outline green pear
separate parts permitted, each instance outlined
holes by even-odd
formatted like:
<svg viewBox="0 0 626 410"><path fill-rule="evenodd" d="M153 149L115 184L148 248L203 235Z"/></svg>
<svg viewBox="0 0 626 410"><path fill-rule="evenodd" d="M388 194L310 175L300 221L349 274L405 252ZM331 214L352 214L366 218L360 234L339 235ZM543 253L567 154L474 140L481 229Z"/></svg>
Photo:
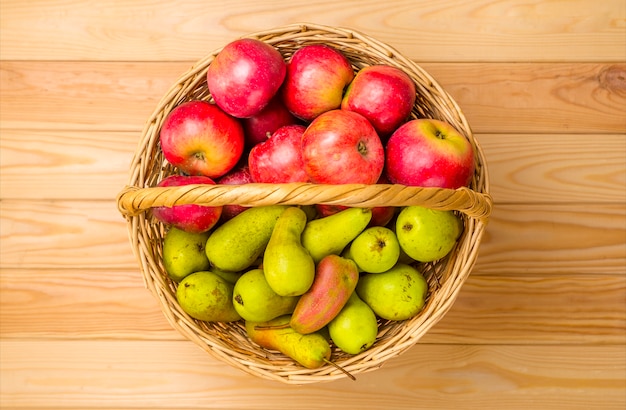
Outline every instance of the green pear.
<svg viewBox="0 0 626 410"><path fill-rule="evenodd" d="M241 276L243 274L240 272L235 272L225 271L218 269L215 267L211 267L208 271L212 272L223 278L223 279L232 284L235 284Z"/></svg>
<svg viewBox="0 0 626 410"><path fill-rule="evenodd" d="M301 234L307 223L307 217L304 211L297 207L289 207L281 214L276 223L266 248L263 258L263 268L267 282L274 292L282 296L298 296L304 294L310 287L315 276L315 264L308 250L301 245Z"/></svg>
<svg viewBox="0 0 626 410"><path fill-rule="evenodd" d="M205 248L206 242L209 236L209 232L199 233L193 233L184 231L174 227L171 227L166 234L163 241L163 254L162 258L165 271L172 280L179 282L188 275L195 272L208 269L210 265L209 261L205 253Z"/></svg>
<svg viewBox="0 0 626 410"><path fill-rule="evenodd" d="M378 226L374 226L366 229L353 240L349 248L349 255L359 268L360 271L371 273L380 273L388 270L396 264L400 255L400 246L397 238L394 232L386 227Z"/></svg>
<svg viewBox="0 0 626 410"><path fill-rule="evenodd" d="M251 340L264 348L277 350L296 361L303 366L310 369L318 368L329 362L331 357L331 348L329 343L325 337L320 333L313 333L306 335L299 334L289 326L290 315L284 315L267 322L259 322L245 321L245 327L248 335Z"/></svg>
<svg viewBox="0 0 626 410"><path fill-rule="evenodd" d="M353 292L345 305L336 317L327 326L330 336L334 344L343 351L350 354L358 354L370 348L375 341L378 333L378 325L376 316L374 312L366 303L361 300L356 292Z"/></svg>
<svg viewBox="0 0 626 410"><path fill-rule="evenodd" d="M358 295L379 317L389 320L404 320L412 318L423 309L428 291L428 285L423 275L412 266L399 263L388 271L381 273L364 274L359 280L356 289Z"/></svg>
<svg viewBox="0 0 626 410"><path fill-rule="evenodd" d="M181 308L191 317L200 320L210 322L228 322L240 320L241 318L234 307L232 301L234 285L228 282L218 275L209 271L203 271L190 274L180 282L176 291L176 298Z"/></svg>
<svg viewBox="0 0 626 410"><path fill-rule="evenodd" d="M316 264L325 256L332 254L340 255L346 246L364 230L368 225L372 216L372 211L368 208L348 208L334 214L308 222L302 233L301 241L303 246L308 250Z"/></svg>
<svg viewBox="0 0 626 410"><path fill-rule="evenodd" d="M299 298L296 296L281 296L275 293L266 281L264 272L260 269L253 269L243 274L235 284L233 295L233 305L242 318L247 321L260 322L268 321L283 315L292 313Z"/></svg>
<svg viewBox="0 0 626 410"><path fill-rule="evenodd" d="M235 272L246 270L262 255L267 245L277 220L287 207L280 205L272 205L270 206L249 208L224 223L214 230L206 242L206 254L212 265L221 270Z"/></svg>
<svg viewBox="0 0 626 410"><path fill-rule="evenodd" d="M396 220L396 236L401 247L408 256L419 262L431 262L442 258L448 254L453 248L462 231L462 221L454 212L450 211L433 210L428 208L417 206L408 206L401 211Z"/></svg>

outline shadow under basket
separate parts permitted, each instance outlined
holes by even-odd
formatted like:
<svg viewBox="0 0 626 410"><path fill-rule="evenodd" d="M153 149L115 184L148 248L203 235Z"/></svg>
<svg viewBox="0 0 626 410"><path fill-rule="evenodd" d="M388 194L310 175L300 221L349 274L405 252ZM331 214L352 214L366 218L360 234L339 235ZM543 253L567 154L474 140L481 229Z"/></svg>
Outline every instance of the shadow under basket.
<svg viewBox="0 0 626 410"><path fill-rule="evenodd" d="M475 172L469 188L451 189L411 187L400 185L320 185L307 183L226 185L194 185L174 187L156 187L159 181L177 171L165 159L159 145L159 132L165 118L177 105L190 100L212 101L206 82L207 69L221 48L198 62L182 75L161 100L147 122L130 168L129 184L117 195L118 209L126 219L132 248L137 258L146 286L158 300L168 322L184 336L218 359L255 376L290 384L326 382L346 377L345 373L329 364L317 369L306 369L281 353L261 348L247 338L243 322L223 323L209 323L191 319L178 305L175 294L176 285L165 272L162 261L162 242L167 228L152 216L149 208L193 203L215 206L238 204L247 206L333 204L360 207L419 205L434 209L453 210L463 218L464 230L455 248L443 260L415 266L428 278L429 292L425 307L415 318L403 321L379 321L379 334L371 349L357 355L346 354L334 346L331 360L353 376L380 368L384 363L411 348L434 325L443 317L453 304L461 287L475 264L480 242L492 208L485 158L462 112L455 102L429 74L389 46L354 30L310 24L295 24L243 36L261 40L277 48L286 60L300 47L312 44L325 44L342 51L351 62L356 71L369 65L386 64L400 68L412 78L416 86L417 97L411 116L415 118L428 117L449 122L471 142L475 149Z"/></svg>

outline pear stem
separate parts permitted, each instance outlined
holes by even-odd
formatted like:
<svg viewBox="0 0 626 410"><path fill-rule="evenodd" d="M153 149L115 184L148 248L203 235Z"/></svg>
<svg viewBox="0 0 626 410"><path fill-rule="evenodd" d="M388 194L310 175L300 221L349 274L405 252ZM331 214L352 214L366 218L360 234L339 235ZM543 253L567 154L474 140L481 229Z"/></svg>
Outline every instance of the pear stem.
<svg viewBox="0 0 626 410"><path fill-rule="evenodd" d="M284 323L286 324L272 325L257 325L254 327L256 331L257 330L265 330L284 329L290 327L290 324L288 323Z"/></svg>
<svg viewBox="0 0 626 410"><path fill-rule="evenodd" d="M356 381L356 377L354 376L349 372L337 364L325 358L323 358L323 361L328 364L333 366L342 372L354 381Z"/></svg>

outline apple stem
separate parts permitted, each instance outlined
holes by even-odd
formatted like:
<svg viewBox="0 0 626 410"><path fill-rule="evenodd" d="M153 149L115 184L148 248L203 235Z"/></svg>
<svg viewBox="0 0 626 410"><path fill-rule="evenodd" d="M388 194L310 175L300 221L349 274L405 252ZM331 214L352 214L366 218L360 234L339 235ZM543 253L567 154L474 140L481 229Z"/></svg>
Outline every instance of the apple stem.
<svg viewBox="0 0 626 410"><path fill-rule="evenodd" d="M367 153L367 147L364 141L359 141L357 147L357 149L361 155L365 156Z"/></svg>

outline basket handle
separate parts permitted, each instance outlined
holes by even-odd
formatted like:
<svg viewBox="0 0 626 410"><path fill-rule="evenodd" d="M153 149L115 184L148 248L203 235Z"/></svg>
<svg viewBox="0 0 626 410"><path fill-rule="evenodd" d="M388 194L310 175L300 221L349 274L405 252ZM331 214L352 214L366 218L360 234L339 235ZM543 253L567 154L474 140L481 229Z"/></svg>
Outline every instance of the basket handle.
<svg viewBox="0 0 626 410"><path fill-rule="evenodd" d="M250 183L243 185L189 185L170 187L159 187L141 188L134 186L127 186L116 196L119 212L126 217L135 216L153 207L192 204L211 206L221 206L231 204L237 204L245 206L290 205L309 205L318 204L341 205L354 207L401 206L418 205L440 210L455 210L486 223L493 207L493 201L489 194L477 192L465 187L454 189L413 187L394 184L354 184L332 185L305 183L270 184L266 183Z"/></svg>

